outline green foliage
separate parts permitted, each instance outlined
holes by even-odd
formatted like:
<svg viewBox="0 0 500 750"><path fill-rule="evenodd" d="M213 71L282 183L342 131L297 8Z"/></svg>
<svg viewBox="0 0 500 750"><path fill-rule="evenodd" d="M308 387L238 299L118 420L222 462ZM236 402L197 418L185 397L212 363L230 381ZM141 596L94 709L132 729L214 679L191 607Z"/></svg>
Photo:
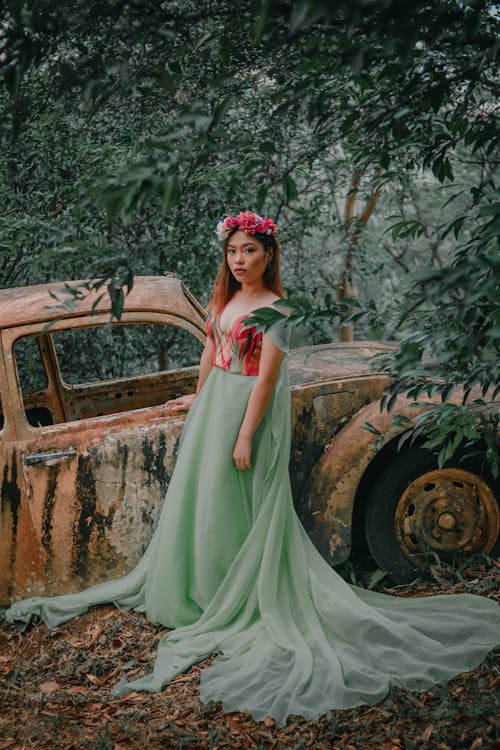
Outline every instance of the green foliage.
<svg viewBox="0 0 500 750"><path fill-rule="evenodd" d="M414 408L424 410L412 417L397 413L393 418L389 435L400 435L397 446L398 450L415 444L434 451L437 455L438 467L443 467L459 450L469 457L475 453L483 456L494 478L500 476L500 463L497 443L500 424L500 416L496 403L478 398L467 404L461 404L446 402L432 404L415 401ZM378 451L388 440L388 436L381 433L372 423L366 422L360 426L378 438L374 444L374 451Z"/></svg>
<svg viewBox="0 0 500 750"><path fill-rule="evenodd" d="M397 349L383 361L395 378L386 398L389 407L399 393L440 393L444 400L456 385L494 389L499 381L498 253L499 209L495 171L500 150L497 111L498 15L489 3L428 0L409 10L398 0L371 3L340 0L247 0L236 4L225 0L153 2L13 0L0 13L0 59L5 96L0 97L0 137L3 159L0 175L0 286L61 279L104 278L117 317L133 274L175 271L204 302L219 258L219 248L208 240L220 215L248 206L272 215L283 226L284 272L292 323L299 325L303 343L331 340L339 321L355 321L360 335L397 339ZM345 222L345 197L351 193L353 169L359 176L357 198L362 204L379 179L383 194L347 270L357 298L337 304L334 293L348 249L347 230L358 224ZM451 425L447 415L438 430Z"/></svg>
<svg viewBox="0 0 500 750"><path fill-rule="evenodd" d="M500 473L499 459L496 444L500 421L500 416L498 412L492 412L492 406L481 399L476 399L469 405L446 403L433 405L426 411L415 418L413 428L400 439L398 448L409 439L411 444L418 439L422 439L422 446L434 450L438 450L438 464L441 468L460 448L464 450L484 444L486 459L492 474L496 479Z"/></svg>
<svg viewBox="0 0 500 750"><path fill-rule="evenodd" d="M481 386L483 395L491 388L500 385L500 363L498 355L500 340L499 294L500 262L499 244L500 230L500 215L496 213L485 222L479 216L470 240L460 247L449 267L426 269L415 274L408 289L405 315L400 324L404 331L397 351L383 359L383 364L398 373L398 377L391 389L391 393L404 391L417 398L424 391L429 394L437 392L446 397L453 386L462 384L468 392L477 383ZM480 207L480 213L491 206L487 204ZM425 350L429 358L421 358Z"/></svg>
<svg viewBox="0 0 500 750"><path fill-rule="evenodd" d="M272 306L255 310L248 319L249 322L258 326L260 330L266 331L283 321L283 314L287 314L287 322L289 326L297 326L303 323L325 319L330 320L335 317L341 320L351 320L357 316L350 312L351 307L360 305L355 298L346 298L338 303L333 300L332 296L329 292L324 298L322 307L317 307L306 297L295 296L274 302ZM365 310L359 316L365 316Z"/></svg>

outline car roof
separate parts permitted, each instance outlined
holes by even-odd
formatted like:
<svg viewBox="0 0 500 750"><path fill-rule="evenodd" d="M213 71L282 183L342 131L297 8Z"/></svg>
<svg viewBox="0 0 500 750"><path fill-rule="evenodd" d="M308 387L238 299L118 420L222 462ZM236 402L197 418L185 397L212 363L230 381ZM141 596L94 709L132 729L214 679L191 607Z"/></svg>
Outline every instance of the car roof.
<svg viewBox="0 0 500 750"><path fill-rule="evenodd" d="M76 317L92 312L92 306L96 303L94 313L111 312L111 302L105 286L98 292L86 293L84 298L76 301L75 307L68 309L59 305L72 297L64 292L64 287L75 287L90 283L89 280L72 280L0 290L0 328L7 328L39 322ZM201 322L206 315L205 310L189 292L179 278L171 273L164 276L135 276L131 291L125 296L124 311L140 311L145 310L162 313L174 313L190 320L197 316ZM106 292L96 304L98 296L104 291Z"/></svg>

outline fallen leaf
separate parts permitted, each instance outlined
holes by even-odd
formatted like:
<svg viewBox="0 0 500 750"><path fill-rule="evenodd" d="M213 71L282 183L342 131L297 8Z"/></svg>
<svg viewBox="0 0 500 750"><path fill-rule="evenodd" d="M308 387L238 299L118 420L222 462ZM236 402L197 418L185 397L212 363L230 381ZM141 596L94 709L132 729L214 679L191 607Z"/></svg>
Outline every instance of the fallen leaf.
<svg viewBox="0 0 500 750"><path fill-rule="evenodd" d="M130 700L143 702L148 699L147 698L143 693L139 693L134 691L125 696L121 696L122 698ZM190 711L186 713L191 713Z"/></svg>
<svg viewBox="0 0 500 750"><path fill-rule="evenodd" d="M46 694L49 694L60 688L60 686L57 682L53 682L49 681L49 682L42 683L39 687L40 691Z"/></svg>
<svg viewBox="0 0 500 750"><path fill-rule="evenodd" d="M99 637L104 633L105 628L102 625L101 627L97 627L93 632L90 639L89 644L90 645L96 642Z"/></svg>
<svg viewBox="0 0 500 750"><path fill-rule="evenodd" d="M381 750L401 750L401 746L400 741L398 738L387 738L383 743L381 747Z"/></svg>
<svg viewBox="0 0 500 750"><path fill-rule="evenodd" d="M470 746L469 750L477 750L482 746L483 742L483 741L482 737L477 737Z"/></svg>
<svg viewBox="0 0 500 750"><path fill-rule="evenodd" d="M481 732L482 742L475 750L500 750L495 727L500 725L487 695L500 680L491 660L486 661L483 666L431 691L411 693L395 689L381 704L342 711L333 711L318 720L308 721L296 716L291 718L285 727L268 727L262 722L254 722L247 712L224 713L219 703L200 707L198 673L209 666L209 660L204 660L181 681L168 685L161 694L138 693L111 699L106 688L120 678L125 664L141 673L154 658L156 640L165 634L138 616L112 608L94 610L61 628L58 638L51 639L42 626L33 627L18 644L17 634L0 628L0 678L2 697L0 717L0 750L17 750L21 747L53 750L55 737L60 748L75 746L75 719L78 723L78 739L83 747L94 747L97 733L105 733L104 724L109 721L112 738L107 743L116 750L130 750L134 744L129 737L136 736L140 748L207 748L210 743L206 730L212 728L217 747L235 750L298 748L305 750L346 750L347 745L353 750L404 750L400 746L422 750L455 750L457 742L468 750ZM427 588L420 586L393 590L396 595L424 596L437 591L437 584ZM99 662L87 653L89 641L105 623L107 630L96 640L99 645ZM40 681L55 680L60 676L60 691L45 695L39 690ZM12 668L19 669L19 676L10 677L5 703L3 692L6 668L12 676ZM428 742L423 740L421 734L432 722L434 726ZM88 673L101 680L95 685L84 677ZM123 649L123 660L116 657L116 648ZM8 742L14 730L17 734L14 743ZM436 711L446 703L445 714Z"/></svg>
<svg viewBox="0 0 500 750"><path fill-rule="evenodd" d="M264 725L268 728L274 727L275 725L275 721L272 717L268 716L266 716L264 720Z"/></svg>
<svg viewBox="0 0 500 750"><path fill-rule="evenodd" d="M430 725L426 727L421 736L423 740L427 742L430 738L435 725L431 724Z"/></svg>
<svg viewBox="0 0 500 750"><path fill-rule="evenodd" d="M88 680L92 683L96 685L99 685L101 681L100 678L96 677L96 676L90 673L89 673L85 675Z"/></svg>
<svg viewBox="0 0 500 750"><path fill-rule="evenodd" d="M388 721L393 718L394 714L393 712L385 710L386 709L381 709L380 708L379 713L384 719Z"/></svg>

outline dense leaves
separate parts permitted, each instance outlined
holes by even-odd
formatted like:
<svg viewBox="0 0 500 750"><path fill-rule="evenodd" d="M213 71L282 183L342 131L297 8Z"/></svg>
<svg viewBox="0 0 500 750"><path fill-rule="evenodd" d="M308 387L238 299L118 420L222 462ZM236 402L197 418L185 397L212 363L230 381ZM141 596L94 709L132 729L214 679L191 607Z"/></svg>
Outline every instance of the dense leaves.
<svg viewBox="0 0 500 750"><path fill-rule="evenodd" d="M500 235L496 172L499 158L498 95L498 13L491 3L427 0L411 10L401 1L247 0L240 3L184 0L108 2L10 0L0 16L0 59L5 87L0 103L0 133L3 157L0 187L4 199L0 211L0 282L2 286L65 278L105 277L118 314L125 288L134 274L175 271L205 303L220 253L211 239L215 222L224 212L252 206L273 216L283 226L284 274L288 295L307 298L309 307L294 308L303 325L296 342L331 340L340 318L360 336L397 339L398 347L385 364L396 376L387 401L397 393L440 392L445 400L456 384L494 389L498 382L498 243Z"/></svg>

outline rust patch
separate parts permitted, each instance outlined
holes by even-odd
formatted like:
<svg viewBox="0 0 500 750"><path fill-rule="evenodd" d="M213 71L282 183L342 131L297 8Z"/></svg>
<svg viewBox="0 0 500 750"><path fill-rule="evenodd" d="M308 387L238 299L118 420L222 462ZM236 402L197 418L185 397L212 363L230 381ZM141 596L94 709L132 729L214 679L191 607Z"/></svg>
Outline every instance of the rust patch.
<svg viewBox="0 0 500 750"><path fill-rule="evenodd" d="M119 442L117 446L117 461L121 468L121 481L118 496L120 504L125 496L127 470L129 455L129 448L127 444ZM108 517L112 522L116 508L115 504L111 507Z"/></svg>
<svg viewBox="0 0 500 750"><path fill-rule="evenodd" d="M141 446L144 459L143 469L147 477L146 482L149 487L153 481L158 482L162 491L166 492L170 479L170 474L167 470L165 461L167 453L167 445L165 435L163 432L159 436L157 442L158 447L156 451L153 442L146 437L143 438ZM175 454L177 451L177 444L174 449Z"/></svg>
<svg viewBox="0 0 500 750"><path fill-rule="evenodd" d="M162 432L159 437L158 446L158 450L156 456L156 470L155 475L159 482L162 493L166 493L171 476L170 472L167 471L166 466L167 445L166 443L165 434ZM176 444L174 449L177 454L178 444Z"/></svg>
<svg viewBox="0 0 500 750"><path fill-rule="evenodd" d="M46 553L46 562L45 566L47 574L51 566L53 554L52 545L52 531L54 516L54 506L57 487L57 483L60 465L56 464L48 467L48 480L45 494L43 502L43 511L41 529L41 543Z"/></svg>
<svg viewBox="0 0 500 750"><path fill-rule="evenodd" d="M332 565L338 564L348 557L351 546L351 527L350 523L346 524L339 521L333 522L324 518L322 514L318 514L314 519L308 518L309 523L304 525L312 541L318 550L327 561ZM341 549L342 556L338 554Z"/></svg>
<svg viewBox="0 0 500 750"><path fill-rule="evenodd" d="M451 466L427 472L411 482L399 500L395 515L396 534L403 553L420 567L427 567L422 561L427 552L450 553L456 552L488 554L493 548L498 537L500 521L498 505L492 490L483 480L471 473Z"/></svg>
<svg viewBox="0 0 500 750"><path fill-rule="evenodd" d="M9 512L11 523L10 548L9 558L10 564L10 571L14 570L16 559L16 545L19 517L21 502L21 495L18 480L16 454L13 450L11 464L11 477L9 480L9 467L7 463L4 467L1 492L1 508L3 517ZM13 582L10 575L7 590L7 595L11 597L12 593ZM1 544L6 544L9 540L4 538Z"/></svg>
<svg viewBox="0 0 500 750"><path fill-rule="evenodd" d="M63 281L51 283L0 290L0 319L5 322L3 328L34 323L41 323L59 318L75 318L82 315L93 316L111 311L111 301L108 294L101 296L100 290L87 294L81 299L77 300L75 308L63 312L54 300L54 295L62 300L61 291L63 287ZM171 274L167 276L136 276L132 288L125 298L124 311L146 311L150 313L171 314L172 312L194 326L200 340L205 340L204 320L206 313L202 306L196 301L176 276ZM74 280L67 282L74 287L90 280Z"/></svg>
<svg viewBox="0 0 500 750"><path fill-rule="evenodd" d="M146 477L146 485L149 487L155 485L159 486L162 502L166 493L171 477L171 472L167 469L168 462L166 461L167 453L167 444L165 433L161 432L156 442L157 448L155 451L154 443L145 437L142 441L141 445L144 462L142 467ZM150 510L143 506L141 511L141 515L143 524L153 526L157 520L152 517ZM178 444L177 440L173 447L174 454L177 454Z"/></svg>
<svg viewBox="0 0 500 750"><path fill-rule="evenodd" d="M79 513L74 522L73 531L72 558L72 567L73 575L85 580L88 567L89 547L96 510L96 491L95 480L90 457L82 454L78 459L78 464L76 480L76 502L79 509Z"/></svg>

